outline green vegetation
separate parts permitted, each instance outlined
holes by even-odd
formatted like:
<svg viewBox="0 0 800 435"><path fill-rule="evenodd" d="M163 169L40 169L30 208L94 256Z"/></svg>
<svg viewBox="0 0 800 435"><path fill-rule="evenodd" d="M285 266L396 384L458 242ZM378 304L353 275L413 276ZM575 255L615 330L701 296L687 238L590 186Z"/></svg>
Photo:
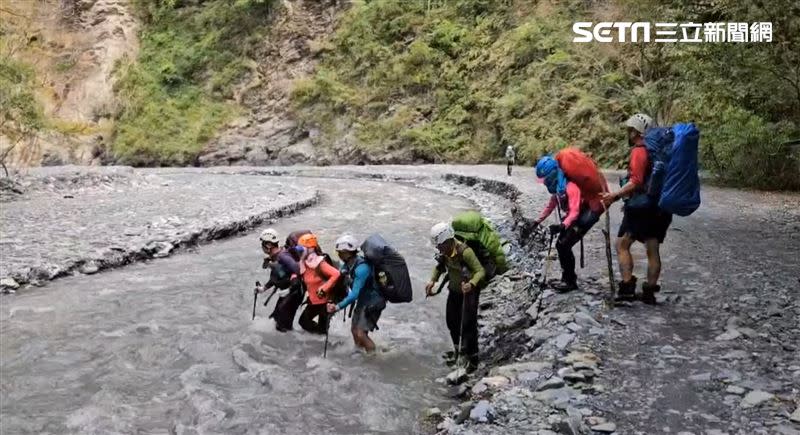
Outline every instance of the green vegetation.
<svg viewBox="0 0 800 435"><path fill-rule="evenodd" d="M235 87L247 71L246 62L269 18L272 0L135 0L135 5L142 18L141 49L138 61L120 64L120 80L117 90L123 104L116 128L112 151L122 162L135 165L172 164L191 164L204 145L238 108L230 102Z"/></svg>
<svg viewBox="0 0 800 435"><path fill-rule="evenodd" d="M21 159L26 159L28 148L36 142L36 134L47 127L46 120L41 106L35 96L35 77L32 68L20 62L12 60L10 56L5 55L7 47L0 33L0 136L7 138L9 142L0 151L0 163L5 168L5 159L19 146Z"/></svg>
<svg viewBox="0 0 800 435"><path fill-rule="evenodd" d="M621 124L632 112L645 111L663 123L694 120L702 128L701 163L725 183L771 189L800 189L800 166L783 142L800 137L800 6L793 0L753 2L715 0L696 7L692 1L618 0L597 3L574 0L560 2L509 0L375 0L354 3L327 45L316 76L297 82L293 94L297 114L307 123L320 126L325 138L332 142L353 128L364 150L372 154L407 148L413 157L431 161L457 161L476 162L499 159L507 142L518 146L522 160L530 164L538 156L567 144L577 144L594 155L604 166L623 166L628 155ZM739 22L773 22L774 43L755 44L573 44L573 21L614 21Z"/></svg>

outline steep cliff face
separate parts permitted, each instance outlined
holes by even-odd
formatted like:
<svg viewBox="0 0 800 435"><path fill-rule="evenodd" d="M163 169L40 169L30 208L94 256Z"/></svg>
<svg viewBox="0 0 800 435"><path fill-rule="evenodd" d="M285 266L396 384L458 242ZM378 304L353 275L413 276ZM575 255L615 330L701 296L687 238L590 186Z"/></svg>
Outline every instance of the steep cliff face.
<svg viewBox="0 0 800 435"><path fill-rule="evenodd" d="M6 162L22 165L57 164L63 162L90 163L97 160L108 140L117 105L113 89L115 64L120 58L136 56L138 27L127 0L14 0L3 3L0 13L2 24L2 55L33 71L32 90L44 114L44 128L36 136L16 145ZM0 131L0 146L5 150L16 142Z"/></svg>
<svg viewBox="0 0 800 435"><path fill-rule="evenodd" d="M335 19L346 6L345 2L333 1L294 1L284 0L275 9L275 14L263 43L254 51L249 82L234 93L236 102L244 107L245 113L228 124L225 130L206 147L199 160L202 165L324 163L336 160L332 156L323 154L313 147L308 131L298 124L291 113L289 95L294 80L311 75L316 65L317 55L325 48L325 40L334 29Z"/></svg>

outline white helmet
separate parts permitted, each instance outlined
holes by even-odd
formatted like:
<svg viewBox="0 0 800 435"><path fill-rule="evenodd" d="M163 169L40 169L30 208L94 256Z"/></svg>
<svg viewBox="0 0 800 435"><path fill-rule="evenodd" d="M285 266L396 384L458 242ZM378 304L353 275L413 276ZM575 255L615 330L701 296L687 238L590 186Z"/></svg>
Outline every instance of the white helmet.
<svg viewBox="0 0 800 435"><path fill-rule="evenodd" d="M434 225L431 229L431 241L435 247L450 239L454 238L455 234L453 229L451 225L445 222L441 222Z"/></svg>
<svg viewBox="0 0 800 435"><path fill-rule="evenodd" d="M625 123L625 126L632 128L638 131L639 133L644 134L646 130L654 126L653 119L649 116L645 114L641 113L637 113L629 118Z"/></svg>
<svg viewBox="0 0 800 435"><path fill-rule="evenodd" d="M345 234L338 238L335 242L335 251L343 251L354 252L358 251L358 243L355 237L349 234Z"/></svg>
<svg viewBox="0 0 800 435"><path fill-rule="evenodd" d="M261 243L272 243L278 245L279 243L279 237L277 231L271 228L263 230L260 236Z"/></svg>

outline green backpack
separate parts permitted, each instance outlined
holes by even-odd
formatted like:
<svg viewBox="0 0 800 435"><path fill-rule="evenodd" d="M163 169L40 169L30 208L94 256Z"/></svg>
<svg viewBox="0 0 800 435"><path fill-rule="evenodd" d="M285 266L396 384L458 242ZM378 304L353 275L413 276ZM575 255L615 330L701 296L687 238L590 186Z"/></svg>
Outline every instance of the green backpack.
<svg viewBox="0 0 800 435"><path fill-rule="evenodd" d="M476 211L468 211L457 215L453 218L452 225L457 239L467 244L475 253L487 273L487 280L492 278L493 276L505 273L508 269L506 258L503 248L503 242L498 233L494 230L493 226Z"/></svg>

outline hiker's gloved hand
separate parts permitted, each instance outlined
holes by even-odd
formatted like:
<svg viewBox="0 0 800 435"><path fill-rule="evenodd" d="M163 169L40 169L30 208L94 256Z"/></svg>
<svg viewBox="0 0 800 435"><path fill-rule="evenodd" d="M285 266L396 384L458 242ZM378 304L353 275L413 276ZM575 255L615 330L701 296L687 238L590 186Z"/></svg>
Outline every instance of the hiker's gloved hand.
<svg viewBox="0 0 800 435"><path fill-rule="evenodd" d="M549 230L551 235L554 236L560 234L563 230L564 232L565 228L563 224L554 224L549 226Z"/></svg>
<svg viewBox="0 0 800 435"><path fill-rule="evenodd" d="M327 306L327 312L330 314L332 314L338 311L338 309L337 305L332 303L328 303Z"/></svg>
<svg viewBox="0 0 800 435"><path fill-rule="evenodd" d="M468 293L472 291L473 289L473 285L469 282L466 282L461 284L461 289L463 293Z"/></svg>
<svg viewBox="0 0 800 435"><path fill-rule="evenodd" d="M428 282L425 288L427 297L428 296L432 296L433 294L433 289L435 285L435 283L433 282Z"/></svg>

